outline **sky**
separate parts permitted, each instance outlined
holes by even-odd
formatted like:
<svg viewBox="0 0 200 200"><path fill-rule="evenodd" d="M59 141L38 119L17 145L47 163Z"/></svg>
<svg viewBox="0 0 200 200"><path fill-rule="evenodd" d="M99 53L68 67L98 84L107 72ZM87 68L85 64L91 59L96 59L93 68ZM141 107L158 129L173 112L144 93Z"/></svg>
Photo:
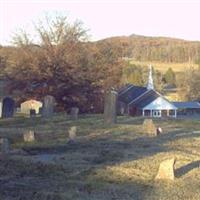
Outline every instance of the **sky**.
<svg viewBox="0 0 200 200"><path fill-rule="evenodd" d="M33 36L33 24L38 22L46 13L53 15L56 13L66 14L69 18L69 20L73 21L77 19L82 21L84 23L84 27L89 30L90 40L99 40L107 37L136 34L150 36L163 36L180 38L188 40L200 40L200 0L0 0L0 44L5 45L9 45L12 40L13 35L20 29L28 30Z"/></svg>

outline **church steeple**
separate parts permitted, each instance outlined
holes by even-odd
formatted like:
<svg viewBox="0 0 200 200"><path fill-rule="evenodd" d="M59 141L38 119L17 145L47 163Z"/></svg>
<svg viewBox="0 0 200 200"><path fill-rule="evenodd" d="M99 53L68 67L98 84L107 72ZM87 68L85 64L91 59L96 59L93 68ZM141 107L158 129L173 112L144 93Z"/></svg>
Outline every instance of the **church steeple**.
<svg viewBox="0 0 200 200"><path fill-rule="evenodd" d="M152 67L153 66L149 65L149 74L147 86L147 89L150 90L152 89L153 91L154 87L152 74Z"/></svg>

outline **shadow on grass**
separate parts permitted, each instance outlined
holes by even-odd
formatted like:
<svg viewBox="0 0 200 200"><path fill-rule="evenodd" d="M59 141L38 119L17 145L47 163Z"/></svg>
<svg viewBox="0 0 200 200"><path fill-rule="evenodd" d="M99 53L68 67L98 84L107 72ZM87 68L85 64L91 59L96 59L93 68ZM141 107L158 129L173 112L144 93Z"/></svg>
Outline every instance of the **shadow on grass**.
<svg viewBox="0 0 200 200"><path fill-rule="evenodd" d="M169 142L175 141L181 139L196 137L200 137L200 133L183 133L181 129L177 131L171 132L153 137L143 135L132 139L124 140L119 140L114 134L110 133L103 135L99 135L94 138L90 138L84 137L84 139L80 139L73 144L55 143L51 145L43 145L39 143L22 147L29 155L49 154L70 153L75 153L75 152L87 155L93 153L96 157L92 161L93 164L101 164L107 165L112 164L119 164L128 161L140 159L147 157L152 156L158 153L180 150L179 147L172 147L165 145ZM124 159L124 153L130 151L130 155Z"/></svg>
<svg viewBox="0 0 200 200"><path fill-rule="evenodd" d="M175 175L178 179L179 178L183 176L192 170L196 168L199 168L200 166L200 160L196 161L190 163L186 165L181 167L175 171Z"/></svg>
<svg viewBox="0 0 200 200"><path fill-rule="evenodd" d="M80 126L82 132L85 127L90 129L88 132L102 131L102 134L91 137L88 135L80 136L78 141L73 144L67 144L67 139L65 144L53 143L55 144L45 146L38 143L31 146L24 146L24 150L30 155L41 155L48 154L47 157L51 154L66 154L62 161L64 168L63 174L57 174L61 170L56 168L51 171L47 171L46 175L41 172L49 168L48 163L41 167L38 163L34 169L36 176L39 176L41 179L47 175L52 175L48 180L52 185L50 189L57 188L62 188L62 181L63 183L63 189L60 191L68 195L73 194L71 199L136 199L149 199L148 194L153 193L153 187L150 183L141 181L127 179L121 183L117 182L114 180L105 179L100 180L96 178L96 169L105 169L107 166L118 165L125 162L137 160L155 155L158 153L176 151L178 147L174 146L166 145L168 142L195 137L200 137L200 133L192 133L192 131L187 132L185 128L180 124L178 124L178 130L171 130L156 137L150 137L146 135L137 133L132 133L132 129L128 131L128 135L125 129L120 130L119 133L115 132L118 127L117 125L128 125L126 124L138 125L142 124L143 119L122 118L120 122L115 126L105 126L101 118L98 115L95 120L92 118L84 118L80 119L76 122L67 122L66 127L73 124ZM32 164L31 164L20 171L16 171L24 165L20 165L15 167L9 166L14 169L16 176L20 173L24 176L29 176L33 177L33 185L37 186L38 180L31 174ZM197 161L177 169L175 173L179 178L193 169L198 167L200 161ZM60 118L50 121L41 119L40 123L49 123L49 121L59 128L58 123L61 122ZM38 195L49 190L45 185L45 183L42 183ZM35 191L31 184L27 186L30 187L30 191ZM5 187L3 191L9 191L9 187ZM111 130L104 134L106 128ZM23 182L22 178L16 180L19 182ZM71 188L72 191L66 191L66 188ZM65 123L65 117L61 120ZM21 119L22 124L27 125ZM44 199L46 198L41 196L39 199ZM53 180L57 177L57 182ZM31 170L26 172L27 168ZM12 190L15 195L16 191ZM18 188L22 189L22 185ZM23 193L20 197L24 197ZM32 198L31 193L29 199ZM61 163L55 163L59 165ZM67 178L65 177L67 173Z"/></svg>

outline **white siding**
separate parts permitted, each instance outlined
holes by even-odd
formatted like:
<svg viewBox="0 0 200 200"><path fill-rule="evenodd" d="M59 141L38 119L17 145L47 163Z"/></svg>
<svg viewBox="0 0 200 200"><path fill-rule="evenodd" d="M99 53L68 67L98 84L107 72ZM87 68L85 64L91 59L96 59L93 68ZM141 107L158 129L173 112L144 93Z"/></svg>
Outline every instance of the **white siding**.
<svg viewBox="0 0 200 200"><path fill-rule="evenodd" d="M176 110L177 108L172 104L168 102L168 101L161 97L159 97L152 102L143 108L145 110Z"/></svg>

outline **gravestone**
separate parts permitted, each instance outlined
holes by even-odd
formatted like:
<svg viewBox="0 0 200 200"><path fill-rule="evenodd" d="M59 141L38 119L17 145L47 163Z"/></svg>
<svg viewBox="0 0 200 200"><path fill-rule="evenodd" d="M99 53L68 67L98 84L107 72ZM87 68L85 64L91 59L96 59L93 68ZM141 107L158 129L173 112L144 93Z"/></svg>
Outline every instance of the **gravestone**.
<svg viewBox="0 0 200 200"><path fill-rule="evenodd" d="M156 124L154 124L152 119L145 119L143 123L143 132L146 133L151 136L157 136L157 129L155 125Z"/></svg>
<svg viewBox="0 0 200 200"><path fill-rule="evenodd" d="M16 108L16 113L21 113L21 108L19 107Z"/></svg>
<svg viewBox="0 0 200 200"><path fill-rule="evenodd" d="M43 107L39 108L39 114L42 114L42 108Z"/></svg>
<svg viewBox="0 0 200 200"><path fill-rule="evenodd" d="M2 112L3 104L3 100L1 98L0 103L0 117L2 117Z"/></svg>
<svg viewBox="0 0 200 200"><path fill-rule="evenodd" d="M30 117L35 117L36 115L36 111L34 109L30 109Z"/></svg>
<svg viewBox="0 0 200 200"><path fill-rule="evenodd" d="M174 180L174 170L175 160L176 162L175 157L173 157L173 158L165 160L166 161L161 162L157 175L155 178L156 179Z"/></svg>
<svg viewBox="0 0 200 200"><path fill-rule="evenodd" d="M104 121L109 124L111 124L116 123L117 119L117 99L118 93L115 91L114 90L110 91L110 92L106 94L105 98L104 107Z"/></svg>
<svg viewBox="0 0 200 200"><path fill-rule="evenodd" d="M45 117L50 117L52 116L54 112L55 98L53 96L49 95L45 96L44 98L42 110L42 116Z"/></svg>
<svg viewBox="0 0 200 200"><path fill-rule="evenodd" d="M15 103L13 99L9 97L5 97L3 100L2 113L2 118L8 118L13 117L14 113L14 109Z"/></svg>
<svg viewBox="0 0 200 200"><path fill-rule="evenodd" d="M28 100L22 103L21 103L20 107L21 109L21 113L28 114L30 114L30 110L35 110L36 114L39 114L39 110L42 106L42 102L31 99L32 100Z"/></svg>
<svg viewBox="0 0 200 200"><path fill-rule="evenodd" d="M23 137L25 142L31 142L35 141L35 135L34 131L30 130L28 130L23 133Z"/></svg>
<svg viewBox="0 0 200 200"><path fill-rule="evenodd" d="M77 130L77 127L76 126L72 126L69 130L68 132L69 134L69 142L71 143L75 142Z"/></svg>
<svg viewBox="0 0 200 200"><path fill-rule="evenodd" d="M7 138L1 138L0 141L1 146L1 150L2 154L8 154L10 150L9 146L10 148L10 146L9 142Z"/></svg>
<svg viewBox="0 0 200 200"><path fill-rule="evenodd" d="M70 118L74 120L77 120L78 118L79 108L77 107L72 107L70 113Z"/></svg>

